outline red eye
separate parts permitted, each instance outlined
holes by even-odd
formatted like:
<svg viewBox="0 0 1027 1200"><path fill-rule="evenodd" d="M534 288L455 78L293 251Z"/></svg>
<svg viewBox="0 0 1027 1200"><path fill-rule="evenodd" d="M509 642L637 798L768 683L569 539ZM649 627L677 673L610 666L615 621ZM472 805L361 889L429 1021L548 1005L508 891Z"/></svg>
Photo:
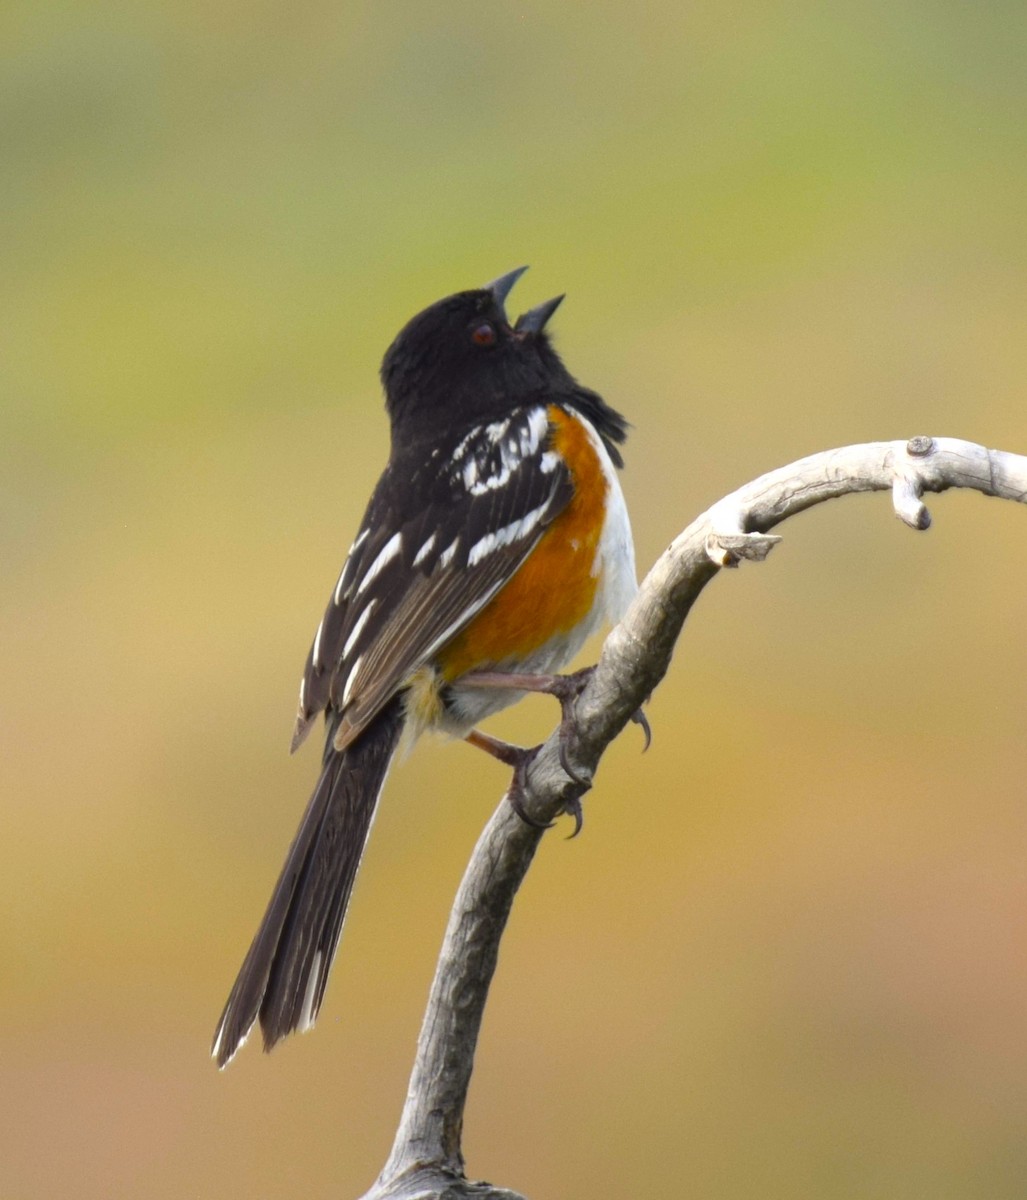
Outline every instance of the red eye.
<svg viewBox="0 0 1027 1200"><path fill-rule="evenodd" d="M481 346L490 346L494 344L496 340L496 333L494 328L491 324L486 322L474 327L471 336L475 344Z"/></svg>

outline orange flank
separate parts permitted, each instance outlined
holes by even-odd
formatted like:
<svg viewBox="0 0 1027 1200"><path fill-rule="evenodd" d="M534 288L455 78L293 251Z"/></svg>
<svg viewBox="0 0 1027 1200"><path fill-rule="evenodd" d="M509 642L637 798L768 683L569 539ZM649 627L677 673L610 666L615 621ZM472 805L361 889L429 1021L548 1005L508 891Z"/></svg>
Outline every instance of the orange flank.
<svg viewBox="0 0 1027 1200"><path fill-rule="evenodd" d="M581 422L556 406L549 406L548 413L552 428L551 448L562 457L572 474L574 497L548 528L528 558L490 603L440 652L437 662L447 683L468 672L502 664L506 660L524 658L556 636L570 632L591 612L599 580L593 569L604 522L608 484L594 444Z"/></svg>

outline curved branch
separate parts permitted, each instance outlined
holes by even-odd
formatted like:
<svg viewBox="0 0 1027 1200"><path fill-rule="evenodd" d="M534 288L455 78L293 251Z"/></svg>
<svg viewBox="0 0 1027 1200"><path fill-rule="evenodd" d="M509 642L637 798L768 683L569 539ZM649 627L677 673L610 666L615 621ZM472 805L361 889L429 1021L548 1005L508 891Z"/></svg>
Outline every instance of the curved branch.
<svg viewBox="0 0 1027 1200"><path fill-rule="evenodd" d="M627 615L607 638L598 664L576 705L576 736L567 756L576 775L590 780L605 749L649 696L667 671L680 630L699 593L721 568L763 559L780 539L767 532L786 518L824 501L851 493L888 489L897 516L914 529L928 529L931 520L921 496L958 487L1021 502L1027 501L1027 457L991 450L959 439L918 437L907 441L854 445L813 455L761 476L716 503L677 536L649 573ZM464 1107L478 1033L504 927L516 892L534 856L542 834L519 819L504 800L490 819L474 850L452 910L429 999L403 1114L390 1157L378 1181L362 1200L451 1200L471 1196L486 1200L523 1200L516 1193L465 1180L460 1142ZM551 821L581 792L561 768L559 737L555 732L544 745L528 772L525 807L534 820Z"/></svg>

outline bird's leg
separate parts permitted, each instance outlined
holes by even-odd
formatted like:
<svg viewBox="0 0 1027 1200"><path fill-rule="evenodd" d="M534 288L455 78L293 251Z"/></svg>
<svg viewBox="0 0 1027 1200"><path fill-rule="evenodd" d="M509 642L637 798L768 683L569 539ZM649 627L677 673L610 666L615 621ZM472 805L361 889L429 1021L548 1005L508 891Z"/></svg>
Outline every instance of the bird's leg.
<svg viewBox="0 0 1027 1200"><path fill-rule="evenodd" d="M526 758L531 759L538 748L524 748L497 738L473 728L466 736L464 740L507 765L516 768L520 766Z"/></svg>
<svg viewBox="0 0 1027 1200"><path fill-rule="evenodd" d="M508 793L509 801L517 816L528 825L534 828L543 829L552 828L551 823L537 821L528 814L523 804L527 769L539 751L540 747L525 748L506 742L474 729L464 738L468 743L484 751L496 759L513 768L514 774ZM580 827L580 819L576 831Z"/></svg>
<svg viewBox="0 0 1027 1200"><path fill-rule="evenodd" d="M561 720L559 738L559 753L561 766L570 779L583 788L591 787L591 781L583 778L571 767L567 757L567 744L574 729L573 706L595 669L591 666L569 675L549 674L524 674L500 672L473 672L460 677L460 684L484 688L508 689L549 694L557 698L561 706Z"/></svg>
<svg viewBox="0 0 1027 1200"><path fill-rule="evenodd" d="M471 686L539 692L555 696L561 704L560 753L561 765L569 777L583 787L589 786L589 781L583 779L570 767L566 753L566 744L573 729L573 705L596 669L593 665L569 675L549 674L523 674L500 672L473 672L463 676L460 682ZM649 748L652 740L652 731L644 711L640 707L630 719L642 728L645 740L643 752Z"/></svg>
<svg viewBox="0 0 1027 1200"><path fill-rule="evenodd" d="M460 684L474 687L515 690L550 694L557 698L561 706L561 721L559 735L559 755L561 766L569 778L585 791L591 787L591 779L582 778L572 767L567 756L567 746L574 729L574 705L596 668L591 665L570 675L493 672L471 672L460 677ZM527 768L541 747L525 749L497 739L474 729L465 740L515 769L509 795L511 805L524 822L536 828L549 828L528 816L523 804ZM568 801L565 810L575 819L574 837L581 830L583 819L580 799L575 797ZM644 752L653 740L649 723L641 707L632 716L632 721L641 726L645 737Z"/></svg>

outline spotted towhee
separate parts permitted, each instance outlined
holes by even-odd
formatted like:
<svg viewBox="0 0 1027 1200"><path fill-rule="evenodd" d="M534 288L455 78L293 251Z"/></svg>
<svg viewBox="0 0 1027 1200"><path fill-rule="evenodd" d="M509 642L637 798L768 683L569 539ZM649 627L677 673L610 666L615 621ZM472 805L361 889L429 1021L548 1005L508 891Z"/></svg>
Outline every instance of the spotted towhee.
<svg viewBox="0 0 1027 1200"><path fill-rule="evenodd" d="M266 1050L291 1031L311 1027L320 1007L351 891L384 780L402 734L437 728L495 751L502 744L472 730L478 721L517 699L530 685L512 690L510 675L541 677L564 667L603 620L617 621L636 591L632 536L617 473L626 420L568 373L543 330L563 296L532 309L511 326L503 306L523 267L480 289L457 293L432 305L408 322L384 356L381 373L391 425L391 453L315 635L301 684L293 750L303 741L318 714L327 716L322 770L258 932L247 954L216 1030L212 1052L221 1067L229 1062L259 1017Z"/></svg>

